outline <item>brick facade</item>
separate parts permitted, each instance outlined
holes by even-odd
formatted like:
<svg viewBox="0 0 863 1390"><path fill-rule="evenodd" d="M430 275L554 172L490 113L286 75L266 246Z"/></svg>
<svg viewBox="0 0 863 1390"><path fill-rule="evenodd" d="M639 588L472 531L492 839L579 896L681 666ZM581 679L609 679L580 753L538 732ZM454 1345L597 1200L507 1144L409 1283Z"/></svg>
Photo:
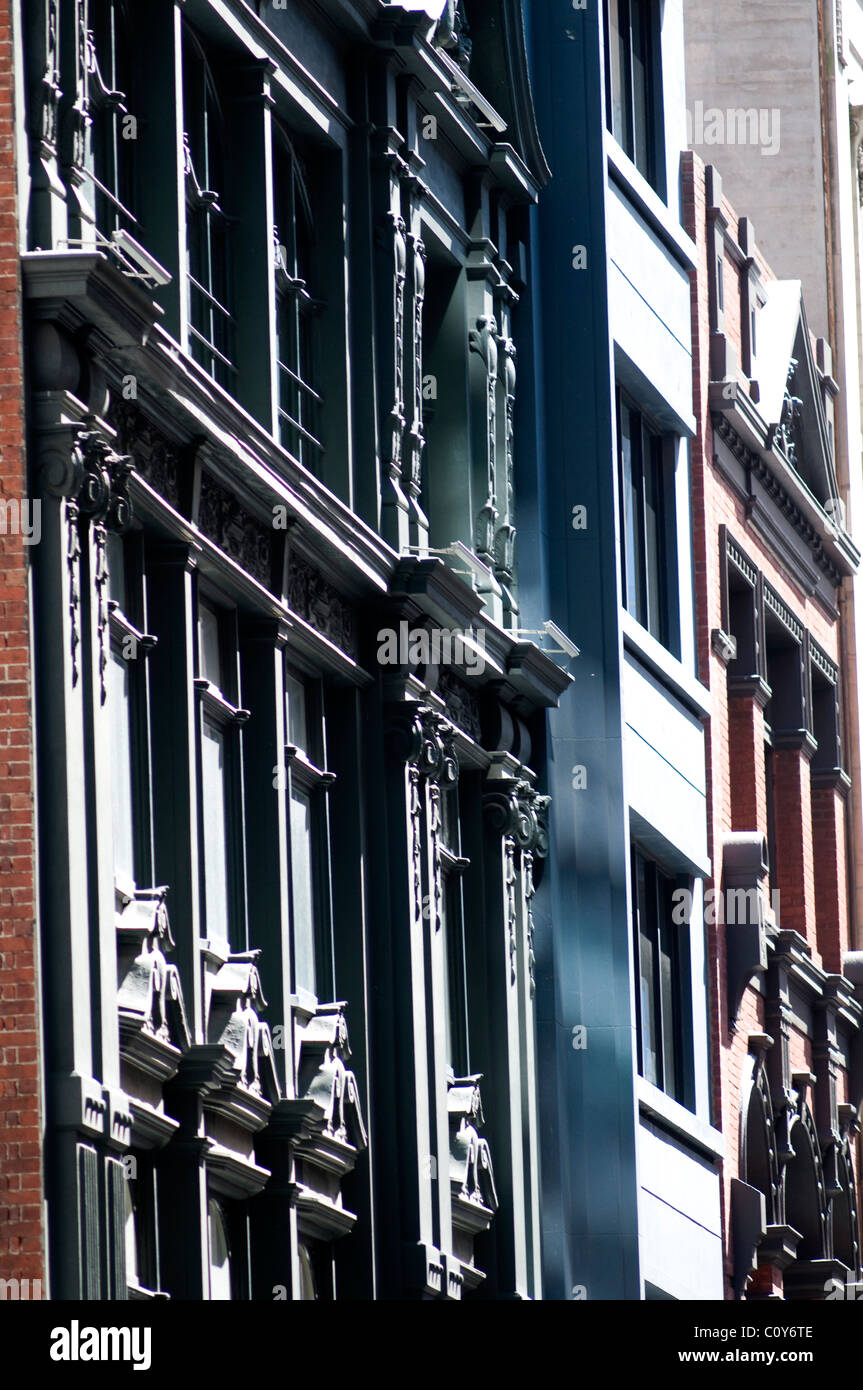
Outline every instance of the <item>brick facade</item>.
<svg viewBox="0 0 863 1390"><path fill-rule="evenodd" d="M841 975L843 955L849 948L849 893L846 838L846 779L813 772L811 740L795 745L782 738L773 749L773 826L769 826L765 747L765 706L770 692L764 683L735 683L712 635L729 621L723 609L723 537L727 531L795 619L832 662L841 668L837 586L834 607L806 591L751 520L749 507L716 464L715 409L709 401L717 361L727 364L721 380L734 376L748 398L751 387L740 367L745 351L742 329L743 280L754 262L763 285L775 279L752 246L753 232L724 199L711 207L712 175L695 155L686 154L683 167L684 224L697 247L697 268L692 277L694 399L699 431L692 445L692 516L699 677L711 690L712 714L707 727L708 797L713 878L709 886L719 890L723 883L723 839L730 832L771 832L771 858L776 875L765 878L764 889L778 890L776 919L768 913L771 929L796 932L807 944L799 950L830 977ZM724 1133L723 1218L727 1297L734 1297L734 1253L731 1237L731 1181L741 1176L741 1113L753 1073L755 1040L767 1033L774 1039L767 1064L775 1106L779 1085L779 1030L766 993L749 981L735 1020L729 1018L728 931L719 921L707 925L712 1020L713 1123ZM784 1288L781 1258L777 1264L761 1249L746 1297L823 1297L798 1291L789 1275ZM818 1068L817 1049L794 1020L784 1054L784 1074L795 1079ZM719 343L710 290L711 236L723 225L723 343ZM840 1107L848 1092L848 1076L840 1070L836 1085Z"/></svg>

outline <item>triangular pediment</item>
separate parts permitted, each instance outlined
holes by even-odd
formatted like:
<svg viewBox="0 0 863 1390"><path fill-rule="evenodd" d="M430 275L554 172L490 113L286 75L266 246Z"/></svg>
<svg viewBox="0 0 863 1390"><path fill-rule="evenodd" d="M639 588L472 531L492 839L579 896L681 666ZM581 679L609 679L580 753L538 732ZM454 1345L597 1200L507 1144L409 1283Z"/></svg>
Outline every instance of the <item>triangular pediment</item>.
<svg viewBox="0 0 863 1390"><path fill-rule="evenodd" d="M760 313L757 370L760 393L759 410L769 429L773 444L821 505L825 508L839 496L831 436L824 404L823 391L805 313L799 280L770 281L764 286L766 301Z"/></svg>

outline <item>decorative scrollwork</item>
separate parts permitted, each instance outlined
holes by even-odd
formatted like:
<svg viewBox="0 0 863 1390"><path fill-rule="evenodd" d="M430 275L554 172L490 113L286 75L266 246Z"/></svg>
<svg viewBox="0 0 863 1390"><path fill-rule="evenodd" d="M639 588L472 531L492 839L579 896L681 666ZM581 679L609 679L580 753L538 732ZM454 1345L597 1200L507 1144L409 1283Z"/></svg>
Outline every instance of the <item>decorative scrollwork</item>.
<svg viewBox="0 0 863 1390"><path fill-rule="evenodd" d="M498 374L498 357L497 322L493 316L483 316L476 321L476 328L469 330L469 349L478 354L484 363L486 371L486 404L487 438L486 447L487 497L476 516L475 547L479 555L490 563L493 557L495 524L498 516L495 479L496 461L496 397Z"/></svg>

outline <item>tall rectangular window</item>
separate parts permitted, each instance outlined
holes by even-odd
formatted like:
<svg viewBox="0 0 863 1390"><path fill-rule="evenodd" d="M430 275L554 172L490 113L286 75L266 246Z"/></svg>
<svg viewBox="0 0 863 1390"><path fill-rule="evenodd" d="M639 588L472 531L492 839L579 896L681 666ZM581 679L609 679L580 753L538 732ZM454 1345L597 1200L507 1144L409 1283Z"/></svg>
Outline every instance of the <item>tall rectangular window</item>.
<svg viewBox="0 0 863 1390"><path fill-rule="evenodd" d="M675 880L633 845L631 853L633 923L638 979L636 995L639 1065L640 1074L648 1081L682 1104L687 1104L691 1071L691 1052L689 958L686 923L675 920L681 915L674 902Z"/></svg>
<svg viewBox="0 0 863 1390"><path fill-rule="evenodd" d="M207 936L230 939L235 946L244 945L243 830L240 728L249 715L235 703L238 696L235 617L198 599L198 677L195 683L201 706L200 743L200 832L203 905Z"/></svg>
<svg viewBox="0 0 863 1390"><path fill-rule="evenodd" d="M157 641L140 629L144 625L143 541L139 535L126 539L115 533L107 534L108 598L110 640L105 682L111 742L111 802L115 875L128 891L152 882L151 802L146 658Z"/></svg>
<svg viewBox="0 0 863 1390"><path fill-rule="evenodd" d="M183 100L189 308L189 327L192 355L223 386L231 386L234 375L229 248L229 221L223 205L228 192L225 159L228 131L214 72L199 40L187 24L183 28Z"/></svg>
<svg viewBox="0 0 863 1390"><path fill-rule="evenodd" d="M133 108L133 89L137 86L133 50L133 20L125 0L88 0L87 65L89 114L92 123L90 139L91 159L88 172L93 188L97 229L108 239L116 229L134 234L137 224L134 212L134 178L137 129L137 116Z"/></svg>
<svg viewBox="0 0 863 1390"><path fill-rule="evenodd" d="M678 639L672 610L677 588L677 562L672 469L666 462L666 441L621 391L617 392L620 509L623 532L621 540L623 597L626 610L661 643L673 651Z"/></svg>
<svg viewBox="0 0 863 1390"><path fill-rule="evenodd" d="M455 1077L465 1077L470 1071L469 1053L467 960L462 882L464 872L468 867L468 860L461 856L461 838L458 788L441 793L441 835L440 850L442 889L440 902L442 939L444 959L444 989L447 1062Z"/></svg>
<svg viewBox="0 0 863 1390"><path fill-rule="evenodd" d="M315 225L313 199L312 154L302 151L299 145L278 122L274 127L276 235L276 278L279 367L279 422L281 443L302 463L315 472L322 452L321 431L322 399L316 388L315 319L325 306L314 296Z"/></svg>
<svg viewBox="0 0 863 1390"><path fill-rule="evenodd" d="M661 95L659 29L654 0L605 0L606 118L608 128L639 171L654 187L658 186L661 167Z"/></svg>
<svg viewBox="0 0 863 1390"><path fill-rule="evenodd" d="M303 989L323 1000L334 993L331 905L331 862L328 799L326 793L336 778L326 770L326 728L323 690L318 682L301 678L296 672L285 671L288 786L289 903L295 988Z"/></svg>

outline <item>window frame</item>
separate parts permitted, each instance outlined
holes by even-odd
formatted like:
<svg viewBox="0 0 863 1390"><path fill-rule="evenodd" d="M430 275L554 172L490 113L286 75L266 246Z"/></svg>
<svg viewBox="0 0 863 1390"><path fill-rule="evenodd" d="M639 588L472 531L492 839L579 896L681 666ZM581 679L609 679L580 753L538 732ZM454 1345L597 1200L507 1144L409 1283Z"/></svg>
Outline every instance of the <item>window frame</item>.
<svg viewBox="0 0 863 1390"><path fill-rule="evenodd" d="M665 197L663 185L665 171L663 112L661 33L656 5L650 0L604 0L604 48L606 103L606 127L626 156L656 192ZM644 86L643 115L636 111L635 56L634 37L638 31L644 53ZM618 18L614 31L621 49L616 61L612 49L612 5ZM622 129L616 121L615 111L618 89L621 99ZM633 23L633 10L638 12L637 24ZM615 79L615 68L620 74L619 84Z"/></svg>
<svg viewBox="0 0 863 1390"><path fill-rule="evenodd" d="M227 939L233 949L248 949L248 928L245 885L245 804L244 800L242 727L248 720L250 712L239 705L240 690L239 645L236 610L224 606L209 588L198 589L195 616L195 689L198 705L196 728L198 783L199 890L202 920L207 938ZM224 761L222 771L223 795L225 894L224 930L214 931L207 902L207 852L205 822L204 730L207 724L221 735ZM223 689L205 674L202 609L216 615L221 680L227 689Z"/></svg>
<svg viewBox="0 0 863 1390"><path fill-rule="evenodd" d="M114 866L115 882L128 894L133 895L138 887L154 884L152 752L149 704L149 683L147 659L157 644L157 638L146 632L146 592L143 535L125 536L109 531L106 542L106 558L108 569L109 662L116 657L125 662L128 684L125 701L131 797L129 808L132 858L131 875L122 867ZM116 597L116 561L118 546L122 585L122 599ZM135 656L124 657L124 648L131 642ZM113 698L111 681L106 683L109 707ZM114 784L112 780L112 823L116 818L113 803ZM109 720L113 721L116 710L109 708Z"/></svg>
<svg viewBox="0 0 863 1390"><path fill-rule="evenodd" d="M283 446L304 466L317 473L325 447L321 439L324 399L315 385L320 379L319 347L315 321L326 308L325 300L315 297L308 287L315 282L315 193L306 172L313 156L279 119L273 119L273 168L275 277L276 283L276 335L279 439Z"/></svg>
<svg viewBox="0 0 863 1390"><path fill-rule="evenodd" d="M122 157L125 142L120 135L120 123L130 113L130 97L136 84L134 60L130 45L134 25L126 0L89 0L86 37L86 72L88 111L91 121L88 156L84 173L93 188L93 209L97 233L109 241L115 229L132 233L139 225L134 210L137 160ZM99 17L106 20L110 34L97 34L94 20L97 3L103 10Z"/></svg>
<svg viewBox="0 0 863 1390"><path fill-rule="evenodd" d="M674 438L661 430L619 383L615 391L618 485L620 521L621 586L623 607L650 635L676 657L680 657L678 548L675 485ZM655 544L650 543L648 486L651 482L655 496ZM628 462L624 445L624 411L630 420L630 453Z"/></svg>
<svg viewBox="0 0 863 1390"><path fill-rule="evenodd" d="M674 922L673 894L683 887L691 896L692 882L669 869L651 856L634 838L630 844L631 915L636 983L635 996L637 1061L639 1076L688 1110L694 1111L694 1044L690 929L688 915L683 923ZM649 1069L646 1061L644 1004L642 993L645 977L652 994L656 1065ZM653 949L652 965L646 978L642 937L648 938ZM669 980L662 979L661 960L663 953L669 962Z"/></svg>
<svg viewBox="0 0 863 1390"><path fill-rule="evenodd" d="M327 769L326 696L323 679L285 660L285 705L286 827L288 866L287 892L292 986L297 993L303 992L322 1003L321 986L326 984L328 993L335 999L335 964L332 877L332 844L328 792L337 780L335 774ZM309 819L308 844L310 900L310 916L306 944L313 965L314 989L298 979L298 915L295 904L295 847L291 811L295 791L300 794L308 805ZM303 693L304 748L295 738L296 728L290 716L290 689L291 685L300 687Z"/></svg>
<svg viewBox="0 0 863 1390"><path fill-rule="evenodd" d="M221 203L229 194L230 177L226 155L228 122L213 65L204 44L187 19L182 21L182 70L184 178L186 213L186 260L187 322L190 355L221 386L232 388L238 370L233 358L236 319L232 311L233 296L231 231L233 221ZM194 129L191 91L193 81L200 86L200 100L194 118L200 129ZM215 116L215 139L210 139L211 119ZM217 182L224 184L222 190L212 186ZM198 135L204 143L196 149Z"/></svg>
<svg viewBox="0 0 863 1390"><path fill-rule="evenodd" d="M460 788L458 783L452 787L440 789L440 830L438 848L441 879L441 940L443 952L444 998L444 1023L448 1071L454 1079L470 1075L470 1016L468 1004L468 961L464 899L464 876L470 865L470 860L462 855L462 838Z"/></svg>

